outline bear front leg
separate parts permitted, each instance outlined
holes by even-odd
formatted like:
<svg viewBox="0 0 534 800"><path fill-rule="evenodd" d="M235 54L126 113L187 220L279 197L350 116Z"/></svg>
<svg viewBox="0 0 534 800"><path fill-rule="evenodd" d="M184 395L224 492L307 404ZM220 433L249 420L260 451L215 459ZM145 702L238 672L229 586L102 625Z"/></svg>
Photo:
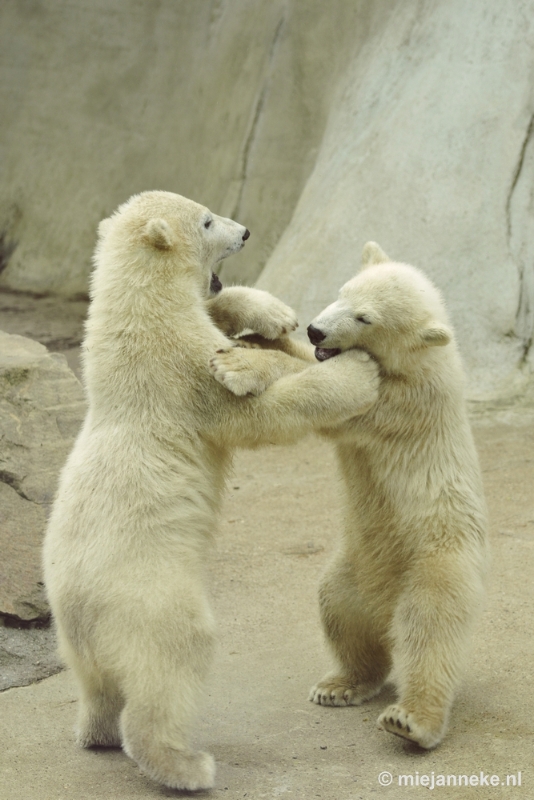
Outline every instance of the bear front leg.
<svg viewBox="0 0 534 800"><path fill-rule="evenodd" d="M296 374L286 375L273 382L259 397L236 397L230 392L216 392L203 431L207 437L231 447L255 447L265 444L289 444L313 431L337 425L354 416L365 413L377 400L380 380L378 366L366 353L351 350L322 363L307 366ZM262 352L254 350L241 352L251 354Z"/></svg>
<svg viewBox="0 0 534 800"><path fill-rule="evenodd" d="M254 333L273 341L292 332L298 327L297 317L292 309L277 298L264 291L248 287L237 286L224 289L217 295L207 301L207 310L216 326L228 337L234 337L246 331Z"/></svg>
<svg viewBox="0 0 534 800"><path fill-rule="evenodd" d="M334 706L359 705L379 693L391 668L391 658L386 642L386 630L382 630L379 622L371 618L357 588L357 580L345 558L341 557L332 565L323 579L319 592L321 619L328 643L338 663L338 669L329 673L310 690L309 700L321 705Z"/></svg>
<svg viewBox="0 0 534 800"><path fill-rule="evenodd" d="M216 380L237 396L251 395L258 396L280 377L300 372L307 367L307 363L277 350L246 349L239 347L231 347L217 352L211 359L209 363L209 368Z"/></svg>

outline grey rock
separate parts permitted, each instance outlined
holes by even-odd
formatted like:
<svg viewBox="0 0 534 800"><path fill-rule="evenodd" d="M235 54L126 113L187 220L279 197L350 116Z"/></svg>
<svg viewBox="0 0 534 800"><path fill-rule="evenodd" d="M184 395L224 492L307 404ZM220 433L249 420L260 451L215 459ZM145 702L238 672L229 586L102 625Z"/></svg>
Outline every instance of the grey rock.
<svg viewBox="0 0 534 800"><path fill-rule="evenodd" d="M59 472L70 450L85 413L85 402L82 386L67 365L64 355L50 353L43 345L20 336L0 332L0 548L2 555L0 566L0 614L25 621L46 618L49 613L41 577L41 548L47 513L54 497Z"/></svg>
<svg viewBox="0 0 534 800"><path fill-rule="evenodd" d="M27 628L0 627L0 691L19 686L25 686L54 674L62 669L62 665L56 651L56 643L55 632L51 627L41 628L36 627Z"/></svg>
<svg viewBox="0 0 534 800"><path fill-rule="evenodd" d="M46 618L49 612L41 576L41 541L46 522L45 507L20 496L15 489L1 481L0 486L0 544L2 552L2 561L0 565L0 613L23 620Z"/></svg>

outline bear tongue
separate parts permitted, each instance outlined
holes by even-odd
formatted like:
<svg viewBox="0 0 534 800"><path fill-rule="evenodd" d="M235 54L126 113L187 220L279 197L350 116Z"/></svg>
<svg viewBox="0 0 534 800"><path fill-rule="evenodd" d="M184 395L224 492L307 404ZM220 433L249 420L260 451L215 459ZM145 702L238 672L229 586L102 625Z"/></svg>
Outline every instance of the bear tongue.
<svg viewBox="0 0 534 800"><path fill-rule="evenodd" d="M315 356L318 361L323 361L335 356L341 353L341 350L336 348L327 348L315 347Z"/></svg>

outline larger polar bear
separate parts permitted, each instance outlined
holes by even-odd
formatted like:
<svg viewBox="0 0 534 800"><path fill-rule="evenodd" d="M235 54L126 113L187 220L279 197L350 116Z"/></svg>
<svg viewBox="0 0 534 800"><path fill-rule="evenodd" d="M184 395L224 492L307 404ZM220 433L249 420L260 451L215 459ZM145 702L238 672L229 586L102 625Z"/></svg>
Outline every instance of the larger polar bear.
<svg viewBox="0 0 534 800"><path fill-rule="evenodd" d="M487 562L487 540L484 499L477 457L464 403L462 366L441 296L418 269L391 261L375 243L367 243L361 272L341 289L338 300L323 311L307 329L318 359L327 359L354 348L362 348L380 363L382 377L377 401L368 412L324 433L334 438L345 487L345 520L339 548L322 581L319 594L322 623L339 667L313 687L310 698L321 705L356 705L376 695L393 669L400 700L380 714L379 725L428 749L437 745L442 738L483 591ZM285 352L245 350L218 354L211 365L216 377L233 391L259 393L278 376L307 368L305 346L288 340L281 345Z"/></svg>
<svg viewBox="0 0 534 800"><path fill-rule="evenodd" d="M207 363L212 352L232 344L225 334L249 328L271 339L296 327L292 311L265 292L239 287L222 290L213 272L218 261L242 248L249 232L239 224L217 216L195 202L168 192L147 192L133 197L100 226L84 350L84 370L89 412L63 472L43 546L45 579L63 656L73 670L80 688L78 739L81 746L122 746L148 776L170 787L194 790L212 786L215 775L212 755L189 748L189 733L204 687L213 647L214 625L205 587L206 566L233 447L290 442L314 428L339 422L367 409L377 396L378 371L372 360L353 354L277 383L260 398L236 398L213 380Z"/></svg>

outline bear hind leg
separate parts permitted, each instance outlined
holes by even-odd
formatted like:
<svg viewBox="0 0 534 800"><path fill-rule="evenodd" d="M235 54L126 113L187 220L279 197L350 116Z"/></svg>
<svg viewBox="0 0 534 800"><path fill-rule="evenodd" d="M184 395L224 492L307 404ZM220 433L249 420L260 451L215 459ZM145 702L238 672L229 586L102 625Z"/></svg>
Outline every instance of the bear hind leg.
<svg viewBox="0 0 534 800"><path fill-rule="evenodd" d="M164 639L158 637L156 627L150 632L151 642L145 635L136 649L138 657L134 664L126 663L123 685L126 703L121 715L120 723L124 750L138 765L142 772L155 781L173 789L196 791L213 787L215 774L215 761L209 753L193 750L189 744L189 734L205 691L205 681L212 657L213 643L213 625L208 611L191 598L191 603L197 610L197 615L180 608L174 617L182 619L172 632L164 629ZM168 638L180 642L180 647L169 646Z"/></svg>
<svg viewBox="0 0 534 800"><path fill-rule="evenodd" d="M135 695L128 698L121 716L121 727L124 750L138 765L142 772L155 781L171 788L192 791L211 788L214 784L215 770L214 758L208 753L192 750L188 745L189 728L197 706L198 684L196 677L175 674L175 679L166 686L164 681L152 687L142 696Z"/></svg>
<svg viewBox="0 0 534 800"><path fill-rule="evenodd" d="M80 696L77 729L77 741L80 746L85 748L96 747L121 747L121 737L119 725L119 718L124 702L123 698L117 687L110 679L106 678L71 649L65 640L60 637L62 653L75 674L80 690Z"/></svg>
<svg viewBox="0 0 534 800"><path fill-rule="evenodd" d="M479 581L476 575L470 575L458 565L447 570L447 563L436 563L433 568L413 578L401 597L392 622L393 657L399 692L399 702L390 706L379 716L378 724L387 731L410 740L427 750L437 746L445 734L449 713L466 654L475 611L480 601Z"/></svg>
<svg viewBox="0 0 534 800"><path fill-rule="evenodd" d="M121 747L122 742L119 725L119 720L123 703L123 699L119 692L101 683L100 686L82 687L77 733L77 743L84 748L95 747Z"/></svg>
<svg viewBox="0 0 534 800"><path fill-rule="evenodd" d="M309 700L321 705L336 706L359 705L379 693L391 669L391 661L387 640L377 620L372 620L364 609L354 578L343 565L340 569L333 568L323 581L319 595L322 620L328 643L338 663L338 669L329 673L310 690Z"/></svg>

